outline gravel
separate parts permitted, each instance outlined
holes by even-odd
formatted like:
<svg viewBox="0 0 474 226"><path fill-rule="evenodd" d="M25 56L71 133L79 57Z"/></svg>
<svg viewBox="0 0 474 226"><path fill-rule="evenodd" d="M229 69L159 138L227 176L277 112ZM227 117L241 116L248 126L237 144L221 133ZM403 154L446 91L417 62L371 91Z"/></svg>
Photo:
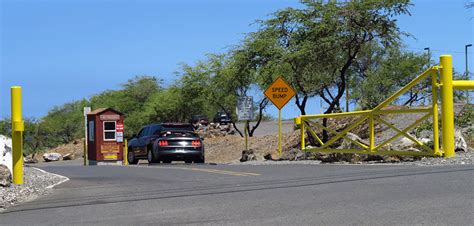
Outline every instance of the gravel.
<svg viewBox="0 0 474 226"><path fill-rule="evenodd" d="M345 162L343 161L339 162L327 163L323 163L318 160L311 160L289 161L274 161L270 160L241 162L235 161L228 164L230 165L279 165L302 164L310 165L321 164L329 164L336 165L334 164L342 165L340 164L347 165L351 164L354 165L376 165L374 164L383 165L406 165L427 166L450 165L474 165L474 152L457 152L455 157L449 158L448 159L440 157L423 157L418 160L408 161L404 161L395 163L379 161L373 161L353 163Z"/></svg>
<svg viewBox="0 0 474 226"><path fill-rule="evenodd" d="M411 164L421 166L443 165L473 165L474 163L474 153L472 152L457 152L455 156L451 158L445 159L447 158L430 158L424 157L420 160L419 161L409 162Z"/></svg>
<svg viewBox="0 0 474 226"><path fill-rule="evenodd" d="M19 203L33 200L42 195L46 194L50 192L52 187L68 180L68 178L59 175L53 174L40 170L36 168L25 166L24 169L24 185L14 185L13 183L8 187L0 187L0 212L4 211L8 207Z"/></svg>

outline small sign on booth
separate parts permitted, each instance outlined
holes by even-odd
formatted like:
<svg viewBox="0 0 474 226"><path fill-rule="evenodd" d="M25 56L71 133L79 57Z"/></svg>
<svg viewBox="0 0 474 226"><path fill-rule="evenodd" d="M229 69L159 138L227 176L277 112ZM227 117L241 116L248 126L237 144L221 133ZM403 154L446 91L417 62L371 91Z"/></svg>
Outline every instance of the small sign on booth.
<svg viewBox="0 0 474 226"><path fill-rule="evenodd" d="M89 165L103 165L114 164L121 165L123 160L123 139L124 127L123 122L124 118L122 113L110 108L99 108L87 114L88 138L87 142L88 146L88 156Z"/></svg>

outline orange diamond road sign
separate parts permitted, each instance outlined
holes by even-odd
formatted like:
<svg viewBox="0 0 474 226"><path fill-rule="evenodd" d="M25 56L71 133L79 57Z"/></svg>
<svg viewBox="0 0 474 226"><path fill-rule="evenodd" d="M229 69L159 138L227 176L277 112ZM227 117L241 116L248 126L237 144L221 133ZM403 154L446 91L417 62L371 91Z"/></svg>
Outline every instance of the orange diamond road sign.
<svg viewBox="0 0 474 226"><path fill-rule="evenodd" d="M280 76L266 89L264 93L267 98L279 109L281 110L292 98L295 94L295 92L291 86Z"/></svg>

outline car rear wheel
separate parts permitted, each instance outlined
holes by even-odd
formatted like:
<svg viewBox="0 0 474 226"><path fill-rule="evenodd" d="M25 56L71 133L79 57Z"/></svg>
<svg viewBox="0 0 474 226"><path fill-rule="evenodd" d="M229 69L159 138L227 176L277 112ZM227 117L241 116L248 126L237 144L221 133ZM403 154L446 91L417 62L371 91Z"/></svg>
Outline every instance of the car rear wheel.
<svg viewBox="0 0 474 226"><path fill-rule="evenodd" d="M198 159L197 159L193 162L198 163L204 163L205 162L205 158L203 157Z"/></svg>
<svg viewBox="0 0 474 226"><path fill-rule="evenodd" d="M147 155L147 159L149 163L156 163L158 162L158 158L157 160L156 156L154 156L153 151L149 150L148 149Z"/></svg>
<svg viewBox="0 0 474 226"><path fill-rule="evenodd" d="M128 158L128 162L130 165L134 165L138 163L138 159L136 159L133 153L134 152L129 151L127 156ZM129 150L131 150L130 147Z"/></svg>
<svg viewBox="0 0 474 226"><path fill-rule="evenodd" d="M171 163L173 161L169 160L163 160L163 163Z"/></svg>

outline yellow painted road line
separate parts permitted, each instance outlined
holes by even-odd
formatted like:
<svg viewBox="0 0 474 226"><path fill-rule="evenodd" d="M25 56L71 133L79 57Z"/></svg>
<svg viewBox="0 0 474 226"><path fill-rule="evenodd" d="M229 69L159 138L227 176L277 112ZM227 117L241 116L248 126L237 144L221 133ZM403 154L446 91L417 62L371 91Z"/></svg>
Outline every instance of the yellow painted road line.
<svg viewBox="0 0 474 226"><path fill-rule="evenodd" d="M226 175L239 176L259 176L262 174L254 173L240 172L224 170L213 169L203 168L197 168L189 167L191 168L183 167L166 167L160 166L155 168L175 169L187 170L204 172L220 174Z"/></svg>

